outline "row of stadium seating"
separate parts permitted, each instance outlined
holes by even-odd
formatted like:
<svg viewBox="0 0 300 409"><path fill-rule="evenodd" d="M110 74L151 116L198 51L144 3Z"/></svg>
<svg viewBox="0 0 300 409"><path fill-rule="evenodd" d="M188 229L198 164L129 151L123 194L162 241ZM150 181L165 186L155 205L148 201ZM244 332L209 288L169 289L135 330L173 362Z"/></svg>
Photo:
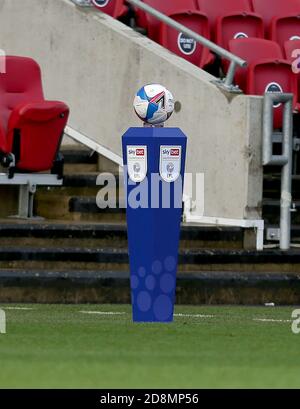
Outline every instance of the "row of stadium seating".
<svg viewBox="0 0 300 409"><path fill-rule="evenodd" d="M227 48L230 39L244 37L257 37L270 39L277 42L282 48L286 40L293 38L300 39L300 32L299 28L300 16L300 0L206 0L173 0L169 1L153 0L143 0L143 2L151 6L165 14L175 19L184 19L187 26L190 24L194 27L198 25L202 27L202 33L221 46ZM163 37L162 32L163 25L158 20L139 9L135 9L138 25L146 29L150 38L161 43ZM128 11L128 7L125 0L92 0L95 5L102 11L116 18L124 16ZM195 31L199 32L200 28Z"/></svg>
<svg viewBox="0 0 300 409"><path fill-rule="evenodd" d="M284 51L286 41L293 39L300 39L300 0L289 0L285 2L281 0L176 0L169 1L150 0L144 0L144 2L167 15L198 33L210 39L228 50L230 40L236 38L245 38L249 37L266 38L277 42ZM183 37L178 43L178 36L173 30L141 10L136 9L137 24L147 30L150 38L158 42L202 68L212 60L206 56L208 51L194 50L194 43ZM122 17L128 10L124 0L92 0L99 9L115 17ZM251 5L253 5L253 13Z"/></svg>
<svg viewBox="0 0 300 409"><path fill-rule="evenodd" d="M298 55L294 50L300 49L300 0L171 0L142 0L147 4L160 11L178 22L244 59L248 62L248 69L237 69L235 81L245 93L253 95L262 95L266 92L292 92L294 96L294 108L296 112L300 104L300 91L300 79L297 85L297 78L291 68L291 64L297 59ZM151 39L192 63L209 71L211 66L216 62L216 57L206 48L197 43L192 39L161 22L157 19L141 10L135 9L137 25L144 28ZM125 0L91 0L99 9L117 18L122 16L129 10ZM280 129L282 122L281 118L282 114L280 106L275 112L274 126ZM225 60L221 62L216 71L226 74L228 64ZM300 67L296 67L296 73Z"/></svg>

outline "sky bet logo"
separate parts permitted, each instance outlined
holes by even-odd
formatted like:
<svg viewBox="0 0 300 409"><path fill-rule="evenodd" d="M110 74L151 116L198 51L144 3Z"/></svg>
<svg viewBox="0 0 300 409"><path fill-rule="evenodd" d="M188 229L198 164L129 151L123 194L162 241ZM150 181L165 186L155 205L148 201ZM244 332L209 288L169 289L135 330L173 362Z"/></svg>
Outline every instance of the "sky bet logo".
<svg viewBox="0 0 300 409"><path fill-rule="evenodd" d="M175 156L179 156L180 154L180 150L178 149L164 149L162 153L163 153L163 155Z"/></svg>
<svg viewBox="0 0 300 409"><path fill-rule="evenodd" d="M170 151L170 155L173 156L179 156L180 154L180 153L179 149L171 149Z"/></svg>
<svg viewBox="0 0 300 409"><path fill-rule="evenodd" d="M145 150L143 149L129 149L128 152L129 155L144 156L145 154Z"/></svg>

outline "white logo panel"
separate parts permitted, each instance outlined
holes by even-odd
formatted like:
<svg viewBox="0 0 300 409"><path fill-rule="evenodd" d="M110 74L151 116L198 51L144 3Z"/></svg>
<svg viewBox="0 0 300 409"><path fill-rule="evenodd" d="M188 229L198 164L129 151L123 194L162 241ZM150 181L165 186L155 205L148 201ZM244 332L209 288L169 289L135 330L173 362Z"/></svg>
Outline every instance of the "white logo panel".
<svg viewBox="0 0 300 409"><path fill-rule="evenodd" d="M160 146L160 175L163 180L170 183L175 182L178 178L180 174L181 167L182 147L180 146Z"/></svg>
<svg viewBox="0 0 300 409"><path fill-rule="evenodd" d="M131 180L136 183L141 182L146 178L147 172L147 146L127 146L127 161L128 173Z"/></svg>

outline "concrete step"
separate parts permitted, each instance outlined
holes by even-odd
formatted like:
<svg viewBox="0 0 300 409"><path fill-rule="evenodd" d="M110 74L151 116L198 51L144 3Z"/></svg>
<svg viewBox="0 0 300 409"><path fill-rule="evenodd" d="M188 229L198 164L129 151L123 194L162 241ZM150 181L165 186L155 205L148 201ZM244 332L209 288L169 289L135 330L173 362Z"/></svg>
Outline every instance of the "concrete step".
<svg viewBox="0 0 300 409"><path fill-rule="evenodd" d="M97 179L100 173L101 172L85 172L87 173L77 174L68 174L64 176L64 184L63 182L64 187L71 188L75 188L90 187L97 188L98 190L102 187L99 185L97 185ZM120 180L120 175L118 174L112 173L111 175L114 177L116 184L117 191L119 188L124 189L124 185L123 187L124 181L122 177Z"/></svg>
<svg viewBox="0 0 300 409"><path fill-rule="evenodd" d="M0 222L0 246L5 247L18 246L51 248L60 247L96 248L107 247L127 248L127 227L125 223L113 224L100 223L96 224L83 223L41 222L29 222ZM181 233L180 248L242 248L243 242L243 230L239 228L220 227L210 226L192 226L184 224L181 227Z"/></svg>
<svg viewBox="0 0 300 409"><path fill-rule="evenodd" d="M25 302L52 303L130 303L130 287L128 270L118 271L111 270L103 271L94 270L76 271L71 270L63 271L55 269L51 270L40 270L0 269L0 302L4 303L11 302L21 303ZM272 302L276 305L290 304L299 305L300 301L300 275L267 273L261 274L255 274L251 271L231 273L221 271L217 272L204 271L200 273L191 271L179 273L177 277L176 304L244 304L261 305Z"/></svg>
<svg viewBox="0 0 300 409"><path fill-rule="evenodd" d="M65 161L65 174L70 174L82 172L98 172L98 164L99 156L97 153L83 147L74 146L76 147L63 147L61 151L64 157Z"/></svg>
<svg viewBox="0 0 300 409"><path fill-rule="evenodd" d="M55 266L66 270L73 269L86 270L90 269L105 270L129 270L128 263L128 253L126 248L81 248L63 248L59 247L43 248L34 248L27 246L12 246L0 248L0 268L20 268L27 269L32 268L51 269ZM181 249L179 256L179 271L221 271L236 272L241 271L266 272L286 272L297 274L300 272L300 250L292 250L285 252L278 250L265 250L262 252L242 250L202 249Z"/></svg>
<svg viewBox="0 0 300 409"><path fill-rule="evenodd" d="M63 147L61 151L64 157L65 163L68 164L76 164L80 163L85 164L97 164L98 160L98 154L87 148L80 146L76 146L72 147Z"/></svg>
<svg viewBox="0 0 300 409"><path fill-rule="evenodd" d="M65 192L63 188L61 191L56 190L56 192L40 192L36 195L34 207L35 213L39 216L48 219L53 219L65 221L100 222L125 222L125 209L111 208L100 209L97 205L96 200L96 190L94 196L85 196L71 195L69 191Z"/></svg>
<svg viewBox="0 0 300 409"><path fill-rule="evenodd" d="M124 221L124 209L120 211L117 209L110 209L100 210L96 203L96 197L102 188L101 184L97 186L97 178L100 172L84 172L86 173L68 174L64 175L64 182L62 187L40 187L37 191L34 204L35 214L48 219L55 219L75 221L110 221L115 222L120 221ZM122 201L124 204L124 189L123 182L118 175L115 175L116 190L112 192L116 197L116 202Z"/></svg>

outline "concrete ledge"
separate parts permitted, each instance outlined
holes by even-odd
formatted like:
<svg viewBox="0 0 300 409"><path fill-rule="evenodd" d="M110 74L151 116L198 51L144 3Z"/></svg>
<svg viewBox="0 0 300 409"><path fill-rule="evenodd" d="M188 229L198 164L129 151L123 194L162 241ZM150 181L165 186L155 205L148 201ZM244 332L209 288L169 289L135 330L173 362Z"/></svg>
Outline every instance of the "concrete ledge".
<svg viewBox="0 0 300 409"><path fill-rule="evenodd" d="M0 271L0 303L10 302L19 303L29 302L34 303L130 303L129 277L128 273L87 271L81 272L37 271L9 271ZM261 305L272 302L277 305L300 305L300 277L291 277L287 275L258 275L238 273L233 275L220 272L218 274L207 272L186 275L180 274L177 281L177 304L227 304L250 305Z"/></svg>

